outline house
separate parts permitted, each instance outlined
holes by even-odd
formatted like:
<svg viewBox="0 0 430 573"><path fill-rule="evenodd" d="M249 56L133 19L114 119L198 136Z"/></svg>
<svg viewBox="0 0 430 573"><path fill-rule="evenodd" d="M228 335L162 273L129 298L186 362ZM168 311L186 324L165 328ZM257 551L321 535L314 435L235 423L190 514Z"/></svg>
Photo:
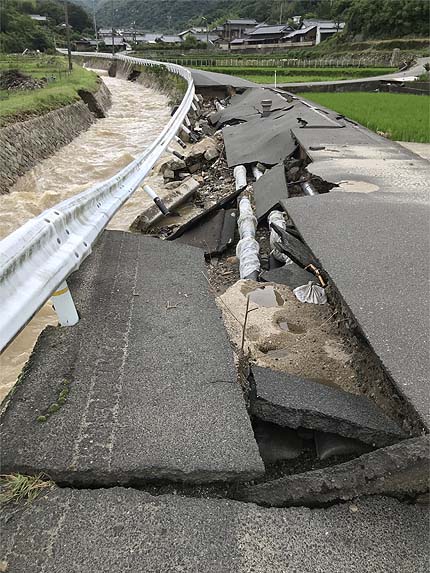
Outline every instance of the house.
<svg viewBox="0 0 430 573"><path fill-rule="evenodd" d="M174 44L181 43L182 41L181 37L178 35L163 35L156 41L166 44Z"/></svg>
<svg viewBox="0 0 430 573"><path fill-rule="evenodd" d="M162 37L163 33L140 33L142 32L136 33L127 31L123 33L123 37L126 41L130 43L143 44L154 44Z"/></svg>
<svg viewBox="0 0 430 573"><path fill-rule="evenodd" d="M79 51L86 52L93 51L97 50L99 45L101 41L90 39L92 38L85 38L85 37L74 41L74 46L75 51Z"/></svg>
<svg viewBox="0 0 430 573"><path fill-rule="evenodd" d="M101 38L107 37L111 37L112 35L112 28L100 28L98 31L98 36ZM114 30L114 33L116 33L116 30Z"/></svg>
<svg viewBox="0 0 430 573"><path fill-rule="evenodd" d="M302 23L302 28L308 28L312 26L317 26L317 32L316 37L315 44L318 44L337 33L345 28L345 23L331 20L323 20L305 19Z"/></svg>
<svg viewBox="0 0 430 573"><path fill-rule="evenodd" d="M115 51L127 50L128 51L132 49L130 45L128 44L124 38L119 36L115 36L113 39L113 43ZM101 41L105 44L106 48L112 49L112 37L104 37Z"/></svg>
<svg viewBox="0 0 430 573"><path fill-rule="evenodd" d="M193 36L197 41L207 43L214 45L219 39L219 35L213 31L209 31L205 28L200 28L194 27L180 33L179 36L183 42L188 36Z"/></svg>
<svg viewBox="0 0 430 573"><path fill-rule="evenodd" d="M294 44L298 44L315 45L316 41L317 33L318 28L317 25L312 25L305 28L301 28L293 31L287 34L283 40L290 43Z"/></svg>
<svg viewBox="0 0 430 573"><path fill-rule="evenodd" d="M216 33L225 41L230 42L237 38L241 38L249 32L253 30L257 24L257 21L254 19L229 19L224 22L221 26L217 27L214 31Z"/></svg>
<svg viewBox="0 0 430 573"><path fill-rule="evenodd" d="M281 43L288 34L294 30L287 24L282 24L278 25L259 25L246 36L246 44L249 46L255 45L270 44L272 45Z"/></svg>

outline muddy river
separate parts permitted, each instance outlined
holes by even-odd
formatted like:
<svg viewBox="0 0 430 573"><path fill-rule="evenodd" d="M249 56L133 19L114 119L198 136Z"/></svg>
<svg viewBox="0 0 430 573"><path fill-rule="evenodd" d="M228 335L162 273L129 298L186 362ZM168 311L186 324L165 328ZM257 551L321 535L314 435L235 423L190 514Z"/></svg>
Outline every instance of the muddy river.
<svg viewBox="0 0 430 573"><path fill-rule="evenodd" d="M113 175L132 160L147 147L162 130L169 120L170 110L167 104L167 98L141 85L114 78L109 78L105 72L99 72L112 94L112 106L107 117L99 120L85 132L50 158L42 162L20 179L8 195L0 195L0 240L31 218L66 198L70 197ZM0 401L3 399L16 380L32 349L39 334L47 324L56 324L56 315L48 302L0 357ZM140 188L112 219L108 228L126 230L150 200ZM147 180L155 190L159 191L163 180L157 175L152 175Z"/></svg>

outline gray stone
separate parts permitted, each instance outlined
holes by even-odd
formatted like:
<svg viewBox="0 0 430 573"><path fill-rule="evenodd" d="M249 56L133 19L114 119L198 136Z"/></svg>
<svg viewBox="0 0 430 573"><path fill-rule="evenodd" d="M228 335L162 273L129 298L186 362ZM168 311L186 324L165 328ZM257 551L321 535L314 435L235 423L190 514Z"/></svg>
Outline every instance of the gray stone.
<svg viewBox="0 0 430 573"><path fill-rule="evenodd" d="M288 428L284 428L270 423L255 420L253 424L254 432L262 459L267 464L272 464L280 461L294 459L300 456L303 452L303 439L299 436L297 431L292 430Z"/></svg>
<svg viewBox="0 0 430 573"><path fill-rule="evenodd" d="M251 412L261 419L291 428L301 427L335 433L360 440L371 445L380 446L391 444L406 436L398 426L390 419L369 399L289 374L253 365L252 372Z"/></svg>
<svg viewBox="0 0 430 573"><path fill-rule="evenodd" d="M133 234L109 231L104 233L93 253L69 280L81 321L72 328L47 328L39 339L22 378L2 415L2 472L45 473L56 481L77 484L106 485L164 479L191 482L252 479L264 470L239 386L232 352L219 311L208 288L202 251L188 246ZM57 401L66 386L69 392L65 404L45 421L40 420Z"/></svg>
<svg viewBox="0 0 430 573"><path fill-rule="evenodd" d="M163 176L164 180L174 180L175 178L175 172L172 170L168 168L165 168L163 172Z"/></svg>
<svg viewBox="0 0 430 573"><path fill-rule="evenodd" d="M27 506L12 504L4 510L2 558L8 563L10 573L45 571L52 573L174 573L318 573L428 573L428 520L426 507L418 505L403 504L393 499L377 497L355 501L354 505L340 504L324 509L293 508L287 509L270 509L223 499L196 499L170 495L154 496L132 489L112 488L104 490L83 490L55 489Z"/></svg>
<svg viewBox="0 0 430 573"><path fill-rule="evenodd" d="M207 149L204 155L205 160L208 161L212 161L218 157L219 156L219 152L217 148L214 145L214 147Z"/></svg>
<svg viewBox="0 0 430 573"><path fill-rule="evenodd" d="M270 506L303 505L323 504L337 500L347 500L362 496L379 494L390 495L413 495L428 491L429 445L428 435L403 441L397 444L373 451L347 462L299 474L291 475L261 484L240 488L239 497L244 500Z"/></svg>

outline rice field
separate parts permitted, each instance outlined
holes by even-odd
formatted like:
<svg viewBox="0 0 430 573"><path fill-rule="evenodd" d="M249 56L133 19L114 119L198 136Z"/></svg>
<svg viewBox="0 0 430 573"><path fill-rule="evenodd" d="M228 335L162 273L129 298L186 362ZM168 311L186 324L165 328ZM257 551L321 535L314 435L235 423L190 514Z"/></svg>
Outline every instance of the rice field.
<svg viewBox="0 0 430 573"><path fill-rule="evenodd" d="M382 93L346 92L344 93L308 93L298 94L303 97L338 112L372 130L380 133L391 140L430 143L430 96L404 94Z"/></svg>

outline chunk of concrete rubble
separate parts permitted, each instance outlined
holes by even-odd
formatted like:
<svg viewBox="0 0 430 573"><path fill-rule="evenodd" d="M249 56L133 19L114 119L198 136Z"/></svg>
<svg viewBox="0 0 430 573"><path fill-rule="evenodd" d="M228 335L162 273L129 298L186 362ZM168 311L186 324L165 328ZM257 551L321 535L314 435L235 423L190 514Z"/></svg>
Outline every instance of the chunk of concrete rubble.
<svg viewBox="0 0 430 573"><path fill-rule="evenodd" d="M354 438L375 446L386 446L406 437L403 431L368 398L359 396L300 377L266 368L253 366L251 381L251 412L260 419L291 428L301 427L328 432L336 433L342 436Z"/></svg>
<svg viewBox="0 0 430 573"><path fill-rule="evenodd" d="M163 196L163 202L171 212L172 211L192 196L200 186L200 182L192 177L182 182L171 182L172 187L169 187L169 192ZM131 230L145 233L157 222L164 218L157 205L154 203L145 209L135 220L130 227Z"/></svg>
<svg viewBox="0 0 430 573"><path fill-rule="evenodd" d="M192 146L186 154L185 162L187 166L192 165L196 163L201 163L204 159L205 154L208 152L213 153L217 152L219 155L217 148L217 142L211 137L206 137L200 141Z"/></svg>
<svg viewBox="0 0 430 573"><path fill-rule="evenodd" d="M287 476L268 482L241 488L237 495L239 499L268 506L311 505L320 505L328 502L351 499L362 496L375 495L413 496L427 491L429 486L428 470L429 466L429 436L422 436L402 441L397 444L370 452L345 463L303 473Z"/></svg>
<svg viewBox="0 0 430 573"><path fill-rule="evenodd" d="M209 162L214 160L215 159L219 156L219 152L217 148L216 147L212 147L207 149L204 155L204 159Z"/></svg>
<svg viewBox="0 0 430 573"><path fill-rule="evenodd" d="M2 531L5 541L2 555L11 573L48 571L52 573L123 573L127 572L164 573L284 573L288 572L311 573L425 573L428 569L428 510L420 505L406 504L394 499L375 497L355 501L353 513L350 504L344 503L321 509L298 508L270 509L227 499L212 499L185 497L178 495L154 495L131 488L117 488L81 490L54 488L30 504L10 504L4 508Z"/></svg>
<svg viewBox="0 0 430 573"><path fill-rule="evenodd" d="M180 159L170 159L160 165L159 169L160 173L164 174L166 170L177 171L179 171L185 169L186 167L185 161Z"/></svg>

